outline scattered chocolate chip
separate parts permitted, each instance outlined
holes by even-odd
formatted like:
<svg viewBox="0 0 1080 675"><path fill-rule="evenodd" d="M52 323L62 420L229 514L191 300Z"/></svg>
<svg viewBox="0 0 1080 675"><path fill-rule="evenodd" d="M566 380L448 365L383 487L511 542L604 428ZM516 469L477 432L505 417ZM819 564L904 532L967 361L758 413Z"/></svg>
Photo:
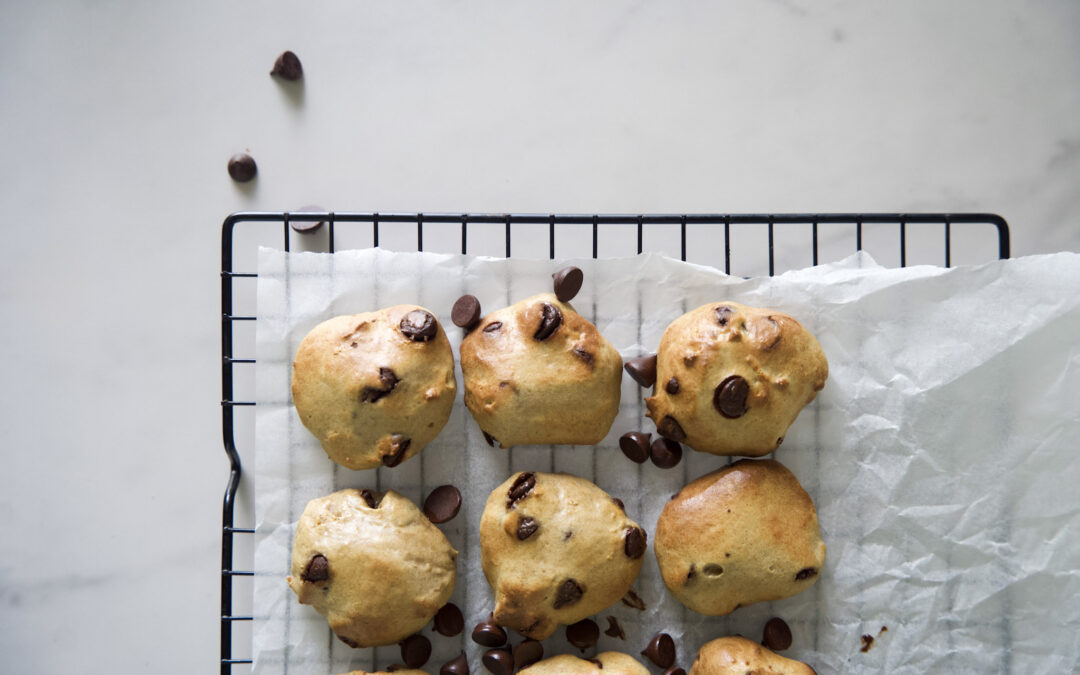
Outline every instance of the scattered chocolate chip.
<svg viewBox="0 0 1080 675"><path fill-rule="evenodd" d="M686 671L681 668L676 666L672 666L664 671L661 675L686 675Z"/></svg>
<svg viewBox="0 0 1080 675"><path fill-rule="evenodd" d="M637 595L635 591L631 589L626 594L621 600L622 603L630 608L642 611L646 611L646 606L643 600Z"/></svg>
<svg viewBox="0 0 1080 675"><path fill-rule="evenodd" d="M469 675L469 670L468 663L464 650L458 656L442 665L439 671L440 675Z"/></svg>
<svg viewBox="0 0 1080 675"><path fill-rule="evenodd" d="M483 332L488 333L494 332L500 330L503 324L497 321L489 324L483 329Z"/></svg>
<svg viewBox="0 0 1080 675"><path fill-rule="evenodd" d="M559 586L553 605L554 609L558 609L575 604L580 600L584 593L582 586L575 579L567 579Z"/></svg>
<svg viewBox="0 0 1080 675"><path fill-rule="evenodd" d="M745 379L738 375L731 375L723 380L715 389L713 400L714 406L722 416L733 419L740 417L747 412L746 402L750 390L749 385Z"/></svg>
<svg viewBox="0 0 1080 675"><path fill-rule="evenodd" d="M568 642L582 651L594 646L598 642L600 633L598 625L590 619L585 619L566 627L566 637Z"/></svg>
<svg viewBox="0 0 1080 675"><path fill-rule="evenodd" d="M519 520L516 535L519 540L524 541L534 534L539 529L539 524L535 519L528 517L524 517Z"/></svg>
<svg viewBox="0 0 1080 675"><path fill-rule="evenodd" d="M607 619L609 626L603 633L607 636L624 640L627 638L624 630L615 617L608 615Z"/></svg>
<svg viewBox="0 0 1080 675"><path fill-rule="evenodd" d="M652 640L642 654L656 665L662 668L667 668L673 665L676 657L675 646L674 642L670 635L663 633L659 633Z"/></svg>
<svg viewBox="0 0 1080 675"><path fill-rule="evenodd" d="M470 329L479 322L481 314L481 306L478 299L475 296L466 294L460 297L454 304L452 308L451 315L452 322L456 325L463 328Z"/></svg>
<svg viewBox="0 0 1080 675"><path fill-rule="evenodd" d="M691 563L686 578L686 582L688 583L696 577L697 575L696 565L693 563Z"/></svg>
<svg viewBox="0 0 1080 675"><path fill-rule="evenodd" d="M254 179L257 173L257 166L254 159L249 155L245 153L240 153L231 157L228 163L228 172L231 178L236 182L245 183Z"/></svg>
<svg viewBox="0 0 1080 675"><path fill-rule="evenodd" d="M335 633L335 636L342 642L348 646L352 648L359 648L359 643L356 642L348 638Z"/></svg>
<svg viewBox="0 0 1080 675"><path fill-rule="evenodd" d="M579 292L583 282L583 273L579 268L572 266L561 269L552 275L554 281L553 286L556 297L562 302L568 302L574 298Z"/></svg>
<svg viewBox="0 0 1080 675"><path fill-rule="evenodd" d="M658 432L663 436L674 441L681 442L686 439L685 433L678 421L672 415L666 415L660 422L658 426Z"/></svg>
<svg viewBox="0 0 1080 675"><path fill-rule="evenodd" d="M496 447L498 442L496 439L486 432L482 431L483 436L487 444L492 447Z"/></svg>
<svg viewBox="0 0 1080 675"><path fill-rule="evenodd" d="M619 507L619 509L625 512L625 506L622 500L616 497L611 498L615 504Z"/></svg>
<svg viewBox="0 0 1080 675"><path fill-rule="evenodd" d="M726 305L722 305L714 309L717 322L722 327L727 325L731 316L734 312L732 308Z"/></svg>
<svg viewBox="0 0 1080 675"><path fill-rule="evenodd" d="M656 378L656 364L657 358L655 354L630 359L624 363L624 368L634 381L643 387L651 387L655 384Z"/></svg>
<svg viewBox="0 0 1080 675"><path fill-rule="evenodd" d="M462 496L458 489L451 485L442 485L433 490L424 501L423 510L426 516L434 523L444 523L454 518L459 512L462 502Z"/></svg>
<svg viewBox="0 0 1080 675"><path fill-rule="evenodd" d="M523 472L515 479L508 492L508 496L507 509L511 508L518 502L525 498L532 490L535 486L536 482L536 477L534 473L530 472Z"/></svg>
<svg viewBox="0 0 1080 675"><path fill-rule="evenodd" d="M276 60L270 74L281 78L288 81L295 81L301 78L303 73L301 62L294 52L286 50Z"/></svg>
<svg viewBox="0 0 1080 675"><path fill-rule="evenodd" d="M521 669L540 661L543 657L544 651L542 643L536 640L530 639L526 639L513 648L512 654L515 667Z"/></svg>
<svg viewBox="0 0 1080 675"><path fill-rule="evenodd" d="M865 634L861 636L862 647L860 648L860 652L867 653L872 647L874 643L874 637L868 634Z"/></svg>
<svg viewBox="0 0 1080 675"><path fill-rule="evenodd" d="M472 632L472 640L478 644L486 647L493 648L499 647L505 644L507 640L507 635L503 628L494 623L493 615L489 614L488 618L475 626Z"/></svg>
<svg viewBox="0 0 1080 675"><path fill-rule="evenodd" d="M512 675L514 668L514 660L511 651L507 649L493 649L486 652L482 657L482 661L487 670L495 675Z"/></svg>
<svg viewBox="0 0 1080 675"><path fill-rule="evenodd" d="M433 339L437 333L438 325L434 316L428 312L423 310L417 309L409 312L402 318L399 326L402 333L411 340L415 342L427 342Z"/></svg>
<svg viewBox="0 0 1080 675"><path fill-rule="evenodd" d="M380 388L366 387L362 390L361 401L365 403L373 403L390 394L394 389L399 380L392 369L384 367L379 367Z"/></svg>
<svg viewBox="0 0 1080 675"><path fill-rule="evenodd" d="M532 338L538 341L542 341L552 336L558 329L561 325L563 319L561 311L555 306L548 303L543 303L542 308L542 315L540 323Z"/></svg>
<svg viewBox="0 0 1080 675"><path fill-rule="evenodd" d="M646 549L647 535L641 528L635 527L631 527L626 529L624 537L624 551L627 556L632 559L637 559L643 556Z"/></svg>
<svg viewBox="0 0 1080 675"><path fill-rule="evenodd" d="M380 500L378 500L375 493L367 489L362 489L360 492L361 497L369 507L374 509L378 507Z"/></svg>
<svg viewBox="0 0 1080 675"><path fill-rule="evenodd" d="M409 438L401 434L394 434L391 438L390 453L382 456L382 463L387 467L396 467L402 462L411 442Z"/></svg>
<svg viewBox="0 0 1080 675"><path fill-rule="evenodd" d="M778 617L773 617L764 625L762 644L771 650L776 651L782 651L788 649L792 643L792 634L789 626L784 620Z"/></svg>
<svg viewBox="0 0 1080 675"><path fill-rule="evenodd" d="M627 458L637 463L644 463L649 457L649 444L652 434L635 431L624 433L620 438L619 443L620 448Z"/></svg>
<svg viewBox="0 0 1080 675"><path fill-rule="evenodd" d="M592 354L584 349L578 348L573 348L573 353L587 365L592 366L594 362L594 358Z"/></svg>
<svg viewBox="0 0 1080 675"><path fill-rule="evenodd" d="M399 643L402 659L409 668L414 669L419 669L427 662L430 657L432 649L432 644L428 638L419 634L414 634Z"/></svg>
<svg viewBox="0 0 1080 675"><path fill-rule="evenodd" d="M460 609L454 603L448 603L439 609L434 618L434 630L440 634L448 637L452 637L461 633L464 628L464 618Z"/></svg>
<svg viewBox="0 0 1080 675"><path fill-rule="evenodd" d="M316 232L322 226L324 221L300 220L294 220L290 218L290 225L293 230L301 234L308 234ZM296 210L297 213L314 212L323 212L328 210L319 206L313 205L309 205L300 208Z"/></svg>
<svg viewBox="0 0 1080 675"><path fill-rule="evenodd" d="M302 580L309 582L319 582L326 581L329 577L329 566L327 558L321 554L316 554L312 558L301 576Z"/></svg>
<svg viewBox="0 0 1080 675"><path fill-rule="evenodd" d="M797 572L795 576L795 580L799 581L811 578L818 574L818 569L810 567L809 568L805 568Z"/></svg>
<svg viewBox="0 0 1080 675"><path fill-rule="evenodd" d="M668 469L677 465L681 461L682 453L682 448L680 444L668 438L658 437L652 444L650 450L650 459L654 465L662 469Z"/></svg>
<svg viewBox="0 0 1080 675"><path fill-rule="evenodd" d="M669 395L674 395L678 393L680 388L679 383L676 377L671 377L668 381L665 386L665 390Z"/></svg>

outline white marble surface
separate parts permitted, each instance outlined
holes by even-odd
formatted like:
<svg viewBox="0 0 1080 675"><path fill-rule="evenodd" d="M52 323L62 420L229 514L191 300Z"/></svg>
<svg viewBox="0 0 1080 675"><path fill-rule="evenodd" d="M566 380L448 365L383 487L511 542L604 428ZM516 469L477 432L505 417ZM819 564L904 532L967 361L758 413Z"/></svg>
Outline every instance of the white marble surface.
<svg viewBox="0 0 1080 675"><path fill-rule="evenodd" d="M778 0L766 3L610 2L329 2L301 9L297 3L7 3L0 26L0 201L6 238L1 249L3 470L0 474L0 656L4 672L209 672L217 666L221 494L228 466L221 448L218 292L220 221L235 209L290 209L313 202L338 210L605 212L993 210L1010 220L1015 255L1080 248L1080 5L1069 0L1022 4L986 1L905 3ZM275 56L286 47L299 53L307 73L301 93L281 87L266 76ZM249 147L261 172L250 188L237 188L224 172L229 155Z"/></svg>

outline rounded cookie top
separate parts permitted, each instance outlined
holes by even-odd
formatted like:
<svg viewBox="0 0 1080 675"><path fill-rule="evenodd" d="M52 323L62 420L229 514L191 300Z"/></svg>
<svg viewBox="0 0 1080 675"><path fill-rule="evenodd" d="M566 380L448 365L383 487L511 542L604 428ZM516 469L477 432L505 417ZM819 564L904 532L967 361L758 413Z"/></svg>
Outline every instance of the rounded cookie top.
<svg viewBox="0 0 1080 675"><path fill-rule="evenodd" d="M522 472L513 475L491 493L481 519L480 536L483 571L495 594L494 622L514 629L526 637L541 640L551 635L559 624L572 624L612 605L628 593L640 570L647 544L645 531L627 516L618 502L590 481L572 475Z"/></svg>
<svg viewBox="0 0 1080 675"><path fill-rule="evenodd" d="M350 469L366 469L381 466L396 466L416 453L437 436L449 417L456 391L452 350L444 331L432 313L414 305L400 305L367 313L334 317L313 328L302 341L295 356L292 383L293 401L302 423L318 438L330 459Z"/></svg>
<svg viewBox="0 0 1080 675"><path fill-rule="evenodd" d="M464 380L465 403L490 442L497 442L504 447L533 444L596 444L605 437L617 414L620 400L622 364L620 354L599 332L594 325L578 314L569 303L559 301L553 293L534 296L485 316L461 342L460 358Z"/></svg>
<svg viewBox="0 0 1080 675"><path fill-rule="evenodd" d="M523 669L519 672L534 675L649 675L649 670L632 657L622 653L609 651L600 653L589 659L585 659L565 654L545 659Z"/></svg>
<svg viewBox="0 0 1080 675"><path fill-rule="evenodd" d="M292 555L291 574L287 581L301 604L308 604L325 617L334 633L347 645L359 647L394 644L423 628L449 599L455 585L457 552L443 535L410 500L391 490L381 496L369 490L346 489L309 501L296 527Z"/></svg>
<svg viewBox="0 0 1080 675"><path fill-rule="evenodd" d="M654 421L660 434L700 451L721 455L762 456L776 449L798 414L823 387L828 375L827 359L816 339L793 317L771 310L748 307L734 302L718 302L702 306L679 317L667 327L658 348L655 393L646 399L649 417Z"/></svg>
<svg viewBox="0 0 1080 675"><path fill-rule="evenodd" d="M665 505L658 521L654 549L665 585L678 600L694 611L713 616L728 614L740 606L788 597L803 591L815 583L825 558L826 547L821 538L817 514L812 500L789 470L774 460L742 460L690 482Z"/></svg>
<svg viewBox="0 0 1080 675"><path fill-rule="evenodd" d="M816 671L805 663L784 657L752 641L740 636L730 636L712 640L701 647L688 675L743 675L747 673L766 675L816 675Z"/></svg>

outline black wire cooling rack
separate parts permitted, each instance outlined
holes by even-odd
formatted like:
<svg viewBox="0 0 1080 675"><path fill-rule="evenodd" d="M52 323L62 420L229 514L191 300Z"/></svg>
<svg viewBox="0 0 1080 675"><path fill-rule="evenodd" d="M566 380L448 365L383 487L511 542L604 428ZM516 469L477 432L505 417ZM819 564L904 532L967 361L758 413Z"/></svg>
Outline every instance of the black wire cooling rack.
<svg viewBox="0 0 1080 675"><path fill-rule="evenodd" d="M779 260L787 262L786 252L797 251L813 265L819 264L819 244L827 240L834 247L838 239L852 251L868 248L876 255L884 237L888 249L885 258L901 267L909 265L914 228L918 228L919 261L927 262L925 249L932 248L930 263L950 267L954 261L954 249L964 251L973 240L986 245L996 243L996 258L1003 259L1010 256L1009 227L999 215L966 213L860 214L655 214L644 215L572 214L363 213L353 212L304 211L300 212L237 212L225 218L222 231L222 389L223 443L231 467L223 507L221 586L221 674L230 675L234 666L253 663L251 658L233 657L234 628L240 623L253 621L251 615L234 615L234 584L237 579L254 576L252 571L234 569L235 536L253 536L255 527L235 527L236 496L242 473L236 435L238 409L256 405L252 400L238 400L234 395L238 368L254 368L255 358L236 358L234 351L235 327L244 324L255 327L254 303L250 300L251 313L233 311L237 280L257 278L255 271L234 271L238 250L237 226L251 224L289 251L293 241L312 237L291 232L291 224L322 222L318 248L332 253L340 248L378 247L382 232L384 244L399 249L412 237L404 228L415 228L415 247L406 243L408 250L424 251L424 225L438 226L442 251L447 252L447 228L460 227L460 253L476 253L480 243L485 254L492 255L492 240L504 239L498 253L511 257L513 234L522 239L522 228L529 228L529 257L537 257L539 242L537 229L547 225L547 258L556 259L556 237L565 238L572 229L577 242L591 242L591 257L603 257L609 242L620 241L623 256L636 236L636 252L659 251L688 260L688 232L693 233L692 254L702 242L711 242L723 258L706 262L732 274L732 253L757 259L759 273L776 274ZM966 234L957 244L957 228L963 228ZM986 259L993 255L989 246L983 246ZM693 262L703 262L699 256L690 255ZM475 229L482 225L484 231L477 237Z"/></svg>

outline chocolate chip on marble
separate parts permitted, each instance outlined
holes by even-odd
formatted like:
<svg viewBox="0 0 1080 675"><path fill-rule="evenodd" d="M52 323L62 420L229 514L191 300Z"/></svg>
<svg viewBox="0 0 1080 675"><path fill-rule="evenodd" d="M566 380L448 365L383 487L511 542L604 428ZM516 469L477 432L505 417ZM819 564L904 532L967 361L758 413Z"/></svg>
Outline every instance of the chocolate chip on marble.
<svg viewBox="0 0 1080 675"><path fill-rule="evenodd" d="M552 275L554 292L557 298L562 302L568 302L574 298L579 292L583 282L583 273L578 267L570 266L560 270Z"/></svg>
<svg viewBox="0 0 1080 675"><path fill-rule="evenodd" d="M585 591L578 581L572 579L566 579L560 586L557 591L553 605L554 609L558 609L575 604L581 599Z"/></svg>
<svg viewBox="0 0 1080 675"><path fill-rule="evenodd" d="M390 394L400 381L392 369L385 367L380 367L379 372L380 388L366 387L362 390L361 401L367 403L373 403Z"/></svg>
<svg viewBox="0 0 1080 675"><path fill-rule="evenodd" d="M441 666L439 673L441 675L469 675L469 670L468 663L464 650L459 655Z"/></svg>
<svg viewBox="0 0 1080 675"><path fill-rule="evenodd" d="M603 633L607 636L624 640L626 639L626 635L625 631L621 626L616 618L616 617L608 615L607 619L609 626Z"/></svg>
<svg viewBox="0 0 1080 675"><path fill-rule="evenodd" d="M648 355L627 360L624 365L624 368L634 381L638 383L641 387L651 387L655 384L656 378L656 367L657 359L656 354Z"/></svg>
<svg viewBox="0 0 1080 675"><path fill-rule="evenodd" d="M573 348L573 353L587 365L592 366L594 362L594 358L592 354L584 349L578 348Z"/></svg>
<svg viewBox="0 0 1080 675"><path fill-rule="evenodd" d="M309 562L305 570L301 576L302 580L312 583L326 581L329 577L329 564L327 558L321 554L316 554Z"/></svg>
<svg viewBox="0 0 1080 675"><path fill-rule="evenodd" d="M399 327L402 333L412 341L424 343L433 339L437 335L438 325L436 319L432 314L424 310L417 309L406 313L400 322Z"/></svg>
<svg viewBox="0 0 1080 675"><path fill-rule="evenodd" d="M624 596L621 600L623 604L633 609L644 611L646 610L646 606L644 602L636 593L632 588Z"/></svg>
<svg viewBox="0 0 1080 675"><path fill-rule="evenodd" d="M514 668L514 659L511 651L507 649L493 649L486 652L482 657L482 661L487 670L495 675L512 675Z"/></svg>
<svg viewBox="0 0 1080 675"><path fill-rule="evenodd" d="M381 498L376 495L373 491L366 489L362 489L360 492L361 497L368 506L373 509L378 508Z"/></svg>
<svg viewBox="0 0 1080 675"><path fill-rule="evenodd" d="M470 329L479 322L481 315L481 306L479 300L473 295L466 294L460 297L454 304L451 311L451 318L453 323L458 326L463 328Z"/></svg>
<svg viewBox="0 0 1080 675"><path fill-rule="evenodd" d="M430 657L432 649L432 644L428 638L419 634L414 634L399 643L402 659L408 668L413 669L419 669L427 662Z"/></svg>
<svg viewBox="0 0 1080 675"><path fill-rule="evenodd" d="M523 517L518 522L516 534L518 540L524 541L533 535L539 528L539 524L535 519L528 517Z"/></svg>
<svg viewBox="0 0 1080 675"><path fill-rule="evenodd" d="M499 647L505 644L507 640L507 635L504 629L494 623L493 615L490 613L488 618L475 626L471 636L473 641L483 646L491 648Z"/></svg>
<svg viewBox="0 0 1080 675"><path fill-rule="evenodd" d="M674 664L676 656L675 645L671 636L665 633L658 633L650 642L648 647L640 653L659 667L664 668L670 667Z"/></svg>
<svg viewBox="0 0 1080 675"><path fill-rule="evenodd" d="M549 338L558 330L561 325L563 320L562 313L557 307L548 303L543 303L541 310L542 314L540 323L532 338L538 341L543 341Z"/></svg>
<svg viewBox="0 0 1080 675"><path fill-rule="evenodd" d="M676 377L672 376L665 385L665 390L668 394L673 395L677 394L680 389L679 383Z"/></svg>
<svg viewBox="0 0 1080 675"><path fill-rule="evenodd" d="M664 469L669 469L679 464L682 456L682 448L680 444L668 438L658 437L652 444L650 450L650 458L653 464L659 468Z"/></svg>
<svg viewBox="0 0 1080 675"><path fill-rule="evenodd" d="M717 322L722 327L727 325L734 311L730 306L723 305L714 309Z"/></svg>
<svg viewBox="0 0 1080 675"><path fill-rule="evenodd" d="M745 379L738 375L731 375L723 380L715 389L713 400L714 406L721 415L729 419L739 418L747 412L746 402L750 391L749 385Z"/></svg>
<svg viewBox="0 0 1080 675"><path fill-rule="evenodd" d="M458 513L462 504L462 497L460 491L452 485L442 485L433 490L424 501L423 510L426 516L434 523L444 523L454 518Z"/></svg>
<svg viewBox="0 0 1080 675"><path fill-rule="evenodd" d="M598 642L600 633L598 625L590 619L585 619L566 627L566 637L568 642L582 651L584 651L593 646Z"/></svg>
<svg viewBox="0 0 1080 675"><path fill-rule="evenodd" d="M325 222L321 220L295 220L290 218L290 225L293 230L301 234L310 234L316 232ZM297 209L294 213L319 212L323 212L328 210L314 204Z"/></svg>
<svg viewBox="0 0 1080 675"><path fill-rule="evenodd" d="M439 609L434 618L434 630L440 634L448 637L452 637L461 633L464 628L464 618L460 609L454 603L448 603Z"/></svg>
<svg viewBox="0 0 1080 675"><path fill-rule="evenodd" d="M681 442L686 439L686 434L678 421L672 415L665 415L658 425L658 432L663 436L674 441Z"/></svg>
<svg viewBox="0 0 1080 675"><path fill-rule="evenodd" d="M784 620L778 617L773 617L765 624L763 632L762 644L771 650L776 651L782 651L788 649L791 645L793 640L790 628Z"/></svg>
<svg viewBox="0 0 1080 675"><path fill-rule="evenodd" d="M491 323L484 327L483 332L488 333L499 331L502 327L502 322L495 321Z"/></svg>
<svg viewBox="0 0 1080 675"><path fill-rule="evenodd" d="M290 82L299 80L303 74L302 64L297 56L294 52L287 50L280 55L275 61L273 68L270 74Z"/></svg>
<svg viewBox="0 0 1080 675"><path fill-rule="evenodd" d="M411 439L401 434L393 434L390 440L390 448L391 452L382 456L381 460L384 465L391 468L398 466L402 462L411 443Z"/></svg>
<svg viewBox="0 0 1080 675"><path fill-rule="evenodd" d="M649 457L649 447L651 434L637 431L632 431L624 434L620 437L619 442L620 448L626 457L637 463L644 463Z"/></svg>
<svg viewBox="0 0 1080 675"><path fill-rule="evenodd" d="M536 640L531 639L527 639L513 647L512 654L515 667L521 669L540 661L543 657L544 651L542 643Z"/></svg>
<svg viewBox="0 0 1080 675"><path fill-rule="evenodd" d="M626 529L624 536L624 551L627 557L634 559L641 558L646 549L647 541L646 533L640 528L636 527L631 527Z"/></svg>
<svg viewBox="0 0 1080 675"><path fill-rule="evenodd" d="M508 492L508 496L507 509L512 508L529 494L536 485L536 477L534 473L530 472L523 472L515 479Z"/></svg>
<svg viewBox="0 0 1080 675"><path fill-rule="evenodd" d="M257 166L254 159L249 155L245 153L240 153L231 157L227 166L230 177L236 182L245 183L254 179L257 173Z"/></svg>
<svg viewBox="0 0 1080 675"><path fill-rule="evenodd" d="M818 574L818 570L812 567L808 567L801 570L796 573L795 578L796 581L799 581L811 578Z"/></svg>

